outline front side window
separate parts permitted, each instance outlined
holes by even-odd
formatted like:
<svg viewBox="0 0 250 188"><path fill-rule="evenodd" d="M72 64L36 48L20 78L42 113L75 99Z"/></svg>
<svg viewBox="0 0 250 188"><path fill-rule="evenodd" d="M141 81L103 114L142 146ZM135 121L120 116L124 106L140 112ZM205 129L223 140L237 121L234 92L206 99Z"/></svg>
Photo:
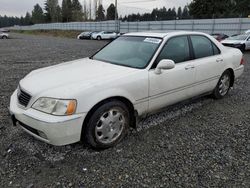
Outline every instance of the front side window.
<svg viewBox="0 0 250 188"><path fill-rule="evenodd" d="M162 60L165 59L169 59L174 61L175 63L179 63L190 60L190 56L188 39L187 36L178 36L180 37L175 37L168 40L166 44L163 48L161 52L156 61L156 65L157 64Z"/></svg>
<svg viewBox="0 0 250 188"><path fill-rule="evenodd" d="M92 57L94 60L98 60L109 63L118 65L131 67L136 68L145 68L148 64L161 43L163 39L156 38L144 37L122 36L112 42Z"/></svg>

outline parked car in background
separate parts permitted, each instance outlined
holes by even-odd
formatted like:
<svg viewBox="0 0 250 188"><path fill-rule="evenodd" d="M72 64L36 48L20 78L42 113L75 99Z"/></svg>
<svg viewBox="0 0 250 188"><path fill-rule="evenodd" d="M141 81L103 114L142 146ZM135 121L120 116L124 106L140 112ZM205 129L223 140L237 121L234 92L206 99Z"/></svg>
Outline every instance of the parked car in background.
<svg viewBox="0 0 250 188"><path fill-rule="evenodd" d="M86 39L92 39L92 35L96 33L99 33L99 31L94 31L90 32L83 32L77 36L77 39L81 39L79 40Z"/></svg>
<svg viewBox="0 0 250 188"><path fill-rule="evenodd" d="M92 39L100 40L107 39L105 40L110 39L114 39L118 37L120 35L114 32L104 31L102 31L98 33L93 33L92 35Z"/></svg>
<svg viewBox="0 0 250 188"><path fill-rule="evenodd" d="M247 31L246 29L245 34L250 34L250 29L248 30Z"/></svg>
<svg viewBox="0 0 250 188"><path fill-rule="evenodd" d="M0 32L5 32L3 33L10 32L10 30L8 29L0 29Z"/></svg>
<svg viewBox="0 0 250 188"><path fill-rule="evenodd" d="M17 121L25 131L40 140L53 145L65 145L82 140L94 148L109 148L120 142L127 134L130 127L135 127L139 116L145 116L173 104L199 95L210 94L219 99L227 95L235 80L243 73L244 67L243 55L240 50L226 47L211 36L200 32L183 32L155 33L132 33L123 35L106 46L91 57L73 61L33 71L20 81L18 86L11 97L10 106L10 112L14 125Z"/></svg>
<svg viewBox="0 0 250 188"><path fill-rule="evenodd" d="M8 39L9 38L9 34L2 32L0 32L0 38L3 39Z"/></svg>
<svg viewBox="0 0 250 188"><path fill-rule="evenodd" d="M229 37L228 35L221 33L214 33L210 35L212 36L217 40L220 42L225 39Z"/></svg>
<svg viewBox="0 0 250 188"><path fill-rule="evenodd" d="M77 36L77 39L81 40L84 39L91 39L92 32L83 32Z"/></svg>
<svg viewBox="0 0 250 188"><path fill-rule="evenodd" d="M228 38L222 41L222 43L225 47L226 46L237 48L241 50L241 51L250 50L250 34L242 34L244 35L239 35L231 37Z"/></svg>

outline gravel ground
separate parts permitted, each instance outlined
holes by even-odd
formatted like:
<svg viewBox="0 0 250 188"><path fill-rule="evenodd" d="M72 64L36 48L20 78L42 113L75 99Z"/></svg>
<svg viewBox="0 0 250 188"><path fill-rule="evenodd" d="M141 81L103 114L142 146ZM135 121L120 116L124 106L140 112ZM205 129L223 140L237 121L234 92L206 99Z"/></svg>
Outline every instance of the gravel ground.
<svg viewBox="0 0 250 188"><path fill-rule="evenodd" d="M89 41L79 41L70 39L12 34L12 40L0 40L0 122L0 187L138 187L250 187L250 73L250 65L246 63L246 70L243 76L236 83L234 88L227 97L221 100L214 100L208 97L204 97L169 107L164 111L148 117L141 122L137 130L133 130L123 142L114 148L103 151L94 151L79 143L61 147L50 146L35 139L22 131L20 127L13 127L10 121L7 108L10 96L16 87L20 79L32 70L66 61L85 57L91 54L107 42ZM246 61L250 62L250 52L245 54Z"/></svg>

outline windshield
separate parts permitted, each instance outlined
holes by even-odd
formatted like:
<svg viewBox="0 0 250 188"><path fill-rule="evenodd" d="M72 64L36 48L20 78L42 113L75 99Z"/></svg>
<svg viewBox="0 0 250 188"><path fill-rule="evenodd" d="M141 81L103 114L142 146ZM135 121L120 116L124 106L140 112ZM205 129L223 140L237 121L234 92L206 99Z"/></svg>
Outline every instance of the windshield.
<svg viewBox="0 0 250 188"><path fill-rule="evenodd" d="M245 39L249 36L247 35L239 35L231 37L228 39L233 40L247 40Z"/></svg>
<svg viewBox="0 0 250 188"><path fill-rule="evenodd" d="M93 56L93 59L102 61L118 65L131 67L136 68L145 68L148 64L157 49L162 41L162 39L156 38L141 37L123 36L110 43L110 44L103 48L103 49Z"/></svg>

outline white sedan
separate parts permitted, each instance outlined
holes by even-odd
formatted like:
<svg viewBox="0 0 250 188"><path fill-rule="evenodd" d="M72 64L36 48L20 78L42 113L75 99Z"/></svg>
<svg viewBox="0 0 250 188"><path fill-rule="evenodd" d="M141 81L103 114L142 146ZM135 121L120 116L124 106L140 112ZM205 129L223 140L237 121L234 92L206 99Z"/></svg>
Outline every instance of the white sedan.
<svg viewBox="0 0 250 188"><path fill-rule="evenodd" d="M220 42L225 46L234 47L240 49L243 53L246 50L250 50L250 32L249 34L235 35L237 36L230 37Z"/></svg>
<svg viewBox="0 0 250 188"><path fill-rule="evenodd" d="M77 60L33 71L20 81L19 85L11 97L10 111L14 125L17 121L25 131L40 140L55 145L65 145L83 140L94 148L106 148L114 146L126 136L130 127L135 127L138 117L144 116L172 104L197 96L205 94L212 94L215 98L219 99L227 95L235 80L243 73L244 65L241 50L225 47L212 37L206 34L197 32L171 32L169 33L132 33L123 35L89 58Z"/></svg>
<svg viewBox="0 0 250 188"><path fill-rule="evenodd" d="M91 37L92 37L92 39L100 40L104 39L108 40L109 39L114 39L118 37L118 34L114 32L104 31L100 31L102 32L94 33L93 33Z"/></svg>

